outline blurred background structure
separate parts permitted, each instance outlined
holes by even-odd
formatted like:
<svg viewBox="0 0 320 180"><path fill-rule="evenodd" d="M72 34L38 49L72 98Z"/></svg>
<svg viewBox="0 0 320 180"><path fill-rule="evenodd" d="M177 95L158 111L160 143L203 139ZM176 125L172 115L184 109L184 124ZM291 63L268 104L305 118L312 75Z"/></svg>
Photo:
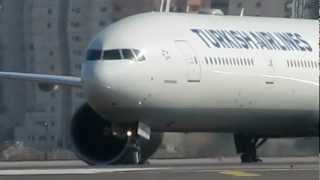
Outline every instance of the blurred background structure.
<svg viewBox="0 0 320 180"><path fill-rule="evenodd" d="M259 16L276 17L299 18L314 19L318 17L319 7L319 0L268 0L264 1L258 0L230 0L229 3L230 4L229 9L229 14L235 15L240 14L242 8L244 8L246 15L251 16Z"/></svg>
<svg viewBox="0 0 320 180"><path fill-rule="evenodd" d="M31 0L0 0L0 69L10 71L44 73L67 75L80 75L81 63L84 59L86 46L94 35L113 22L130 15L150 11L159 11L161 0ZM0 80L0 155L10 160L10 153L15 153L11 148L26 150L29 154L43 152L63 151L68 148L68 128L73 113L84 101L84 93L79 89L68 89L39 84L24 83L12 81ZM319 0L172 0L171 11L178 12L198 13L202 9L220 9L227 15L239 15L243 8L246 16L268 16L294 18L319 18ZM167 134L161 152L174 154L178 156L213 156L234 154L232 138L228 135L202 134ZM293 141L281 140L267 144L263 151L268 155L288 153L295 154L310 154L318 152L318 139ZM301 151L293 151L295 146L304 147Z"/></svg>

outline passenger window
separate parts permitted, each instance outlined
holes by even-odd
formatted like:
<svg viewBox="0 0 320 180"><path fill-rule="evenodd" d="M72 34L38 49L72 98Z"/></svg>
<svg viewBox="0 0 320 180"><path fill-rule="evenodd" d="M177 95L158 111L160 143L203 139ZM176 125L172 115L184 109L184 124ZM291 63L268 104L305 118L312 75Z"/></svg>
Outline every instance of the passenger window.
<svg viewBox="0 0 320 180"><path fill-rule="evenodd" d="M210 58L210 63L213 64L213 61L211 57Z"/></svg>
<svg viewBox="0 0 320 180"><path fill-rule="evenodd" d="M133 52L129 49L124 49L123 48L122 53L124 59L128 59L131 60L135 58Z"/></svg>
<svg viewBox="0 0 320 180"><path fill-rule="evenodd" d="M314 68L315 66L315 65L314 61L311 61L311 67Z"/></svg>
<svg viewBox="0 0 320 180"><path fill-rule="evenodd" d="M103 59L106 60L118 60L122 59L121 56L120 51L118 50L108 50L104 51L103 55Z"/></svg>
<svg viewBox="0 0 320 180"><path fill-rule="evenodd" d="M247 61L244 57L243 62L244 60L244 65L247 66Z"/></svg>
<svg viewBox="0 0 320 180"><path fill-rule="evenodd" d="M215 65L217 65L217 60L218 59L214 58Z"/></svg>
<svg viewBox="0 0 320 180"><path fill-rule="evenodd" d="M208 63L208 59L209 58L205 57L205 61L207 65L209 62Z"/></svg>
<svg viewBox="0 0 320 180"><path fill-rule="evenodd" d="M102 52L101 50L94 50L92 49L87 51L87 55L86 59L89 61L93 61L102 59L101 58Z"/></svg>
<svg viewBox="0 0 320 180"><path fill-rule="evenodd" d="M300 68L301 67L300 62L301 61L297 60L297 66Z"/></svg>

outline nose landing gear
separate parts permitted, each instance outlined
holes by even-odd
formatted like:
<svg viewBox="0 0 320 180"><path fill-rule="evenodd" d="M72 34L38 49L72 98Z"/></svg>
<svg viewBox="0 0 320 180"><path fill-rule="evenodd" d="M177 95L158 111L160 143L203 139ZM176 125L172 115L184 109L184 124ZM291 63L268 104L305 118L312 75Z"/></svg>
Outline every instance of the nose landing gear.
<svg viewBox="0 0 320 180"><path fill-rule="evenodd" d="M257 149L267 141L267 139L265 138L261 138L253 136L242 134L235 134L234 137L235 144L237 152L241 157L241 162L244 163L249 163L262 162L262 160L258 158L257 153Z"/></svg>
<svg viewBox="0 0 320 180"><path fill-rule="evenodd" d="M128 164L134 164L138 165L139 164L143 164L145 160L143 156L142 155L142 147L146 142L150 140L151 132L151 131L150 127L144 124L139 122L137 125L131 125L127 127L123 126L119 126L113 125L111 130L113 135L119 138L123 138L127 139L127 155L125 159L124 158L123 163Z"/></svg>
<svg viewBox="0 0 320 180"><path fill-rule="evenodd" d="M139 142L139 139L129 137L130 139L129 138L128 150L131 157L129 157L129 161L133 164L139 165L137 164L143 164L142 154L141 150L141 146Z"/></svg>

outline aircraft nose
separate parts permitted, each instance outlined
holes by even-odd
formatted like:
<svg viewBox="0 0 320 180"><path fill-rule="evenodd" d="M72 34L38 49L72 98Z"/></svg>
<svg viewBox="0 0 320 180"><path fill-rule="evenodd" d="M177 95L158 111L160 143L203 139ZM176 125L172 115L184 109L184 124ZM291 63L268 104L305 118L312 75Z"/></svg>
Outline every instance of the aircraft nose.
<svg viewBox="0 0 320 180"><path fill-rule="evenodd" d="M112 75L111 74L105 67L104 65L98 62L87 62L82 65L82 76L84 83L84 87L87 92L91 93L96 93L100 91L104 91L111 88L111 84L110 79Z"/></svg>
<svg viewBox="0 0 320 180"><path fill-rule="evenodd" d="M83 64L82 65L82 72L81 72L83 80L86 85L91 84L101 84L102 79L100 78L102 71L103 70L99 69L99 66L97 62L87 62Z"/></svg>
<svg viewBox="0 0 320 180"><path fill-rule="evenodd" d="M111 99L111 85L109 81L108 77L110 77L102 65L98 62L87 62L82 65L82 76L84 85L84 89L87 96L88 103L92 106L97 110L103 107L108 106L108 103Z"/></svg>

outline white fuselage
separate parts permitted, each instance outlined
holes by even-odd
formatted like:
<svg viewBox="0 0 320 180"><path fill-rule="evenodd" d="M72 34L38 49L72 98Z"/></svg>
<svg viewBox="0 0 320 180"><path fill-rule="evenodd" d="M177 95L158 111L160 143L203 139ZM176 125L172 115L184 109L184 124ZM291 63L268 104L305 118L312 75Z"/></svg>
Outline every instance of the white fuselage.
<svg viewBox="0 0 320 180"><path fill-rule="evenodd" d="M139 49L147 59L140 61L126 59L116 60L100 59L84 62L82 75L89 103L98 113L114 123L125 124L141 121L148 125L155 131L202 132L206 131L225 132L239 132L270 136L304 136L318 133L319 115L319 29L317 21L267 18L200 15L194 15L171 13L148 13L130 17L111 25L98 35L88 48L101 51L121 49Z"/></svg>

